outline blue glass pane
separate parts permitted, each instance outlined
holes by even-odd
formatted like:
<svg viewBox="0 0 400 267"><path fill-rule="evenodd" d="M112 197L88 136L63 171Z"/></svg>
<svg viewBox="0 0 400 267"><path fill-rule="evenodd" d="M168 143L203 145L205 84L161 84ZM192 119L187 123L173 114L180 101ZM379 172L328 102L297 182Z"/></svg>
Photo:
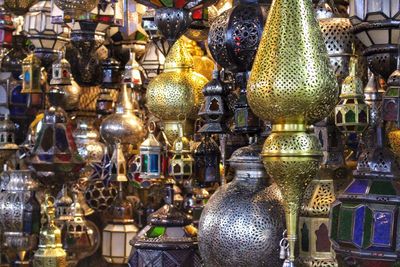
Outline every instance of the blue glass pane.
<svg viewBox="0 0 400 267"><path fill-rule="evenodd" d="M373 243L376 244L386 245L390 245L391 241L391 231L393 223L393 216L391 212L387 212L377 211L379 212L374 212L374 228Z"/></svg>
<svg viewBox="0 0 400 267"><path fill-rule="evenodd" d="M359 208L358 208L355 213L354 223L353 240L354 243L361 247L363 238L364 227L364 223L365 211L366 207L364 206Z"/></svg>
<svg viewBox="0 0 400 267"><path fill-rule="evenodd" d="M155 154L150 154L149 157L149 162L150 172L158 173L159 171L159 155Z"/></svg>
<svg viewBox="0 0 400 267"><path fill-rule="evenodd" d="M355 179L347 189L346 188L346 193L355 194L365 194L367 190L368 186L368 180Z"/></svg>
<svg viewBox="0 0 400 267"><path fill-rule="evenodd" d="M24 74L24 78L25 82L30 82L30 74L27 70Z"/></svg>

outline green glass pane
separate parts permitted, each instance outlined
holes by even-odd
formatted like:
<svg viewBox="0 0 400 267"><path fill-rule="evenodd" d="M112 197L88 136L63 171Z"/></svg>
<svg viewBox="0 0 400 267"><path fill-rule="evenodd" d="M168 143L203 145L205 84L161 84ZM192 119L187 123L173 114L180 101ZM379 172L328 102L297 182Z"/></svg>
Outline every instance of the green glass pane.
<svg viewBox="0 0 400 267"><path fill-rule="evenodd" d="M397 97L399 96L398 92L399 94L399 90L396 88L391 88L386 92L386 96L393 97Z"/></svg>
<svg viewBox="0 0 400 267"><path fill-rule="evenodd" d="M371 244L371 239L373 223L373 217L372 212L371 210L367 208L366 211L365 219L364 224L364 235L363 244L363 248L368 248Z"/></svg>
<svg viewBox="0 0 400 267"><path fill-rule="evenodd" d="M371 194L388 195L396 195L396 192L391 182L389 181L374 181L371 186L369 193Z"/></svg>
<svg viewBox="0 0 400 267"><path fill-rule="evenodd" d="M148 155L142 155L141 158L141 166L142 172L148 172Z"/></svg>
<svg viewBox="0 0 400 267"><path fill-rule="evenodd" d="M246 116L247 114L245 109L241 109L236 111L236 116L235 120L236 120L235 122L237 127L245 127L246 125Z"/></svg>
<svg viewBox="0 0 400 267"><path fill-rule="evenodd" d="M160 0L161 3L166 7L173 7L173 1L171 0Z"/></svg>
<svg viewBox="0 0 400 267"><path fill-rule="evenodd" d="M309 252L309 230L306 223L304 223L302 228L301 231L301 238L302 236L301 243L301 247L302 251L307 252Z"/></svg>
<svg viewBox="0 0 400 267"><path fill-rule="evenodd" d="M353 214L353 210L351 209L342 208L340 211L339 220L338 234L339 240L347 241L351 241L352 239L352 230Z"/></svg>
<svg viewBox="0 0 400 267"><path fill-rule="evenodd" d="M345 120L347 123L356 122L356 118L355 113L351 110L350 110L346 113L345 118Z"/></svg>
<svg viewBox="0 0 400 267"><path fill-rule="evenodd" d="M147 233L147 237L150 238L154 238L158 237L162 235L164 235L166 229L164 228L166 227L158 226L154 226L156 227L152 227Z"/></svg>
<svg viewBox="0 0 400 267"><path fill-rule="evenodd" d="M337 205L332 208L331 225L331 238L336 241L337 241L337 237L338 223L339 214L341 205Z"/></svg>

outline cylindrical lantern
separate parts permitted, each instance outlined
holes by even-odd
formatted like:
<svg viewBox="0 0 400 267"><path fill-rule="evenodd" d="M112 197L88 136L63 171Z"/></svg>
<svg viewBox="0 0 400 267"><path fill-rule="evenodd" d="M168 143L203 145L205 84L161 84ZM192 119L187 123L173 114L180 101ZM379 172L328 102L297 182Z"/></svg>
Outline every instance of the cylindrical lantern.
<svg viewBox="0 0 400 267"><path fill-rule="evenodd" d="M150 130L147 139L141 144L139 149L140 153L141 163L140 178L147 179L154 179L161 178L161 161L162 163L161 153L162 147L158 140L155 137L152 130Z"/></svg>
<svg viewBox="0 0 400 267"><path fill-rule="evenodd" d="M193 171L193 166L194 160L191 154L189 140L183 136L183 130L181 125L180 127L179 136L174 142L172 147L172 151L173 156L169 163L169 173L177 182L181 182L187 179L192 175Z"/></svg>

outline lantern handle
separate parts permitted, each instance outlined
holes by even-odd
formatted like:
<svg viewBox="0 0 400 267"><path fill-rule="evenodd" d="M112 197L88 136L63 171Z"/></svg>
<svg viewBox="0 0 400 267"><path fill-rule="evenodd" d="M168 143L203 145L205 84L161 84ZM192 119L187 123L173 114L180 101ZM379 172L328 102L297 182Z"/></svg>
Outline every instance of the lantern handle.
<svg viewBox="0 0 400 267"><path fill-rule="evenodd" d="M148 129L151 134L153 134L157 127L156 123L154 122L156 121L150 121L148 128Z"/></svg>

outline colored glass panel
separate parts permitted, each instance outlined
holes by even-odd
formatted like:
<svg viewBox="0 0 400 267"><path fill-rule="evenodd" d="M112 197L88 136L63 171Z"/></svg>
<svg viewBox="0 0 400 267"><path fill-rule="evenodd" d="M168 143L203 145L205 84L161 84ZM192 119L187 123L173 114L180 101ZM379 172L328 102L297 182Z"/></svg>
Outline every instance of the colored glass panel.
<svg viewBox="0 0 400 267"><path fill-rule="evenodd" d="M390 181L374 181L373 183L372 181L371 187L369 192L370 194L389 195L396 195L396 191Z"/></svg>
<svg viewBox="0 0 400 267"><path fill-rule="evenodd" d="M164 235L166 229L164 228L166 227L158 226L154 226L156 227L152 227L147 234L147 237L150 238L154 238L158 237L162 235Z"/></svg>
<svg viewBox="0 0 400 267"><path fill-rule="evenodd" d="M349 110L345 115L345 120L347 123L356 122L356 116L354 112L355 111Z"/></svg>
<svg viewBox="0 0 400 267"><path fill-rule="evenodd" d="M365 194L367 190L368 186L368 180L362 179L355 179L351 184L346 190L345 192L351 194Z"/></svg>
<svg viewBox="0 0 400 267"><path fill-rule="evenodd" d="M364 233L363 248L368 248L371 244L372 227L372 223L373 219L372 212L369 208L367 208L365 213L365 217L364 226L365 224Z"/></svg>
<svg viewBox="0 0 400 267"><path fill-rule="evenodd" d="M161 3L166 7L173 7L173 1L171 0L160 0Z"/></svg>
<svg viewBox="0 0 400 267"><path fill-rule="evenodd" d="M366 123L367 123L367 114L365 110L361 110L359 114L359 122Z"/></svg>
<svg viewBox="0 0 400 267"><path fill-rule="evenodd" d="M360 247L361 247L363 239L364 224L364 220L366 207L365 206L361 206L363 207L358 208L355 213L354 223L353 242L359 246Z"/></svg>
<svg viewBox="0 0 400 267"><path fill-rule="evenodd" d="M65 130L61 128L56 128L56 145L58 149L62 152L65 152L68 148L68 142L66 136Z"/></svg>
<svg viewBox="0 0 400 267"><path fill-rule="evenodd" d="M304 223L302 228L301 231L301 245L302 251L307 252L309 251L309 230L306 223Z"/></svg>
<svg viewBox="0 0 400 267"><path fill-rule="evenodd" d="M340 212L339 219L339 225L338 234L339 240L347 241L351 241L352 239L352 231L353 215L353 211L352 209L342 208Z"/></svg>
<svg viewBox="0 0 400 267"><path fill-rule="evenodd" d="M340 209L341 205L339 204L340 205L336 205L332 208L331 219L331 238L336 241L337 239L338 221Z"/></svg>
<svg viewBox="0 0 400 267"><path fill-rule="evenodd" d="M390 245L391 243L391 235L393 223L393 215L391 212L385 211L377 211L379 212L374 212L374 225L373 242L376 246L376 244L385 245Z"/></svg>
<svg viewBox="0 0 400 267"><path fill-rule="evenodd" d="M141 168L142 172L148 172L148 155L142 155L141 158Z"/></svg>
<svg viewBox="0 0 400 267"><path fill-rule="evenodd" d="M157 173L159 172L159 155L157 154L150 154L149 157L149 162L150 172Z"/></svg>
<svg viewBox="0 0 400 267"><path fill-rule="evenodd" d="M336 115L336 123L342 123L342 114L339 110L338 113Z"/></svg>
<svg viewBox="0 0 400 267"><path fill-rule="evenodd" d="M386 93L386 96L389 97L398 97L399 95L397 88L389 88Z"/></svg>

